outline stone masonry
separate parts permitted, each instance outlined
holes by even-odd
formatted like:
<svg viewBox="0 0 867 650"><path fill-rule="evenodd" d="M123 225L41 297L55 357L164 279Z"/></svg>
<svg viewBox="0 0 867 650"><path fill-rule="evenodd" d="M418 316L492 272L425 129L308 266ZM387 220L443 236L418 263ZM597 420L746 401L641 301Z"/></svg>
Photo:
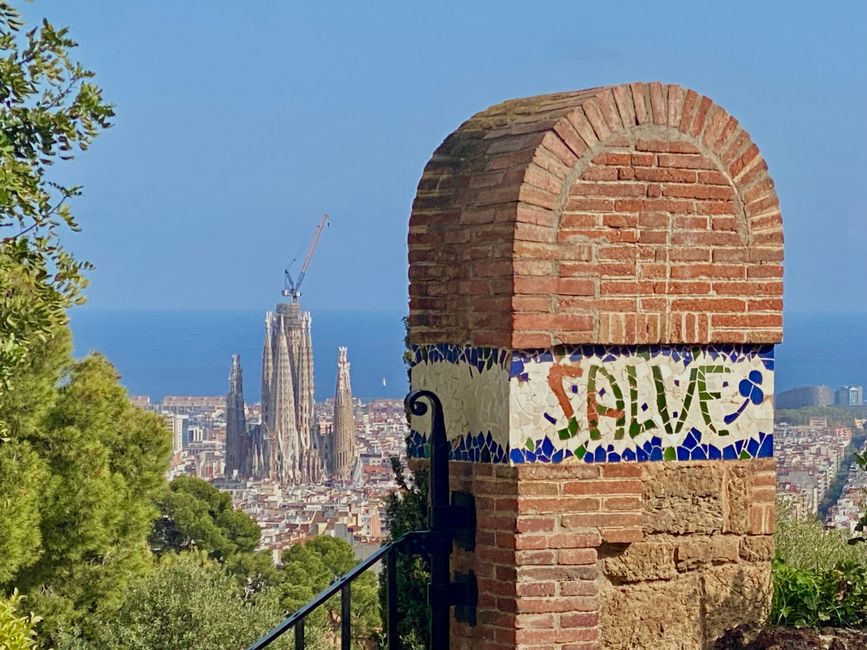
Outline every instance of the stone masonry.
<svg viewBox="0 0 867 650"><path fill-rule="evenodd" d="M654 649L706 647L728 627L760 618L768 606L775 509L773 442L773 347L782 337L782 222L778 199L764 160L739 122L705 96L675 85L636 83L502 102L467 120L439 146L421 177L409 224L410 326L413 388L430 388L442 398L451 450L451 488L474 493L479 516L475 551L454 551L453 570L475 571L479 586L478 625L452 624L452 648ZM413 418L410 455L427 456L427 422Z"/></svg>

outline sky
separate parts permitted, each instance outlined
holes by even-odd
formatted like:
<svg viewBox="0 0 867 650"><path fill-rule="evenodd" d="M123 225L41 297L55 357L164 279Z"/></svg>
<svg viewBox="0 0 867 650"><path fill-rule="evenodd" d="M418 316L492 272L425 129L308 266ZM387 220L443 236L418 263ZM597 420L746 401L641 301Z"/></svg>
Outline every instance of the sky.
<svg viewBox="0 0 867 650"><path fill-rule="evenodd" d="M782 202L786 243L785 296L787 311L867 310L861 285L867 273L867 119L867 3L861 2L511 2L281 2L38 0L24 6L25 16L68 26L79 44L77 59L96 72L96 81L116 107L116 123L90 149L58 171L61 179L85 185L85 195L73 205L84 232L67 238L70 249L94 263L88 308L263 308L278 301L285 264L304 253L322 212L332 215L303 286L304 304L315 309L406 309L407 296L406 232L412 199L424 165L442 140L472 114L508 98L640 80L678 83L706 94L737 117L763 151Z"/></svg>

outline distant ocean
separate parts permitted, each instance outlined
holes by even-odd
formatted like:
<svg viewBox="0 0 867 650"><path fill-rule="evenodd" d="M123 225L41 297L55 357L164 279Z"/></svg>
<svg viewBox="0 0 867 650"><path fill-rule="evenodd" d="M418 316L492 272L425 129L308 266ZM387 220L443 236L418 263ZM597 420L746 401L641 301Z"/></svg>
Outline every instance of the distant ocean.
<svg viewBox="0 0 867 650"><path fill-rule="evenodd" d="M165 395L220 395L226 393L231 354L241 353L246 400L258 402L264 310L103 310L84 307L73 311L71 319L76 355L81 356L94 349L105 353L121 373L123 383L133 395L149 395L154 401ZM402 312L312 310L316 397L319 401L333 395L336 377L337 346L347 345L353 393L361 398L403 397L407 389L406 371L402 361L403 337ZM822 383L834 386L867 383L867 313L787 313L785 317L785 342L777 348L776 378L778 391Z"/></svg>
<svg viewBox="0 0 867 650"><path fill-rule="evenodd" d="M166 395L221 395L227 393L232 353L240 353L243 372L245 400L252 402L259 400L265 310L103 310L84 307L72 312L71 321L76 357L91 351L101 351L112 361L122 376L122 381L132 395L148 395L155 401ZM407 390L407 374L403 364L404 330L401 312L369 311L311 310L316 400L333 396L335 388L338 346L348 346L353 394L361 398L403 397Z"/></svg>

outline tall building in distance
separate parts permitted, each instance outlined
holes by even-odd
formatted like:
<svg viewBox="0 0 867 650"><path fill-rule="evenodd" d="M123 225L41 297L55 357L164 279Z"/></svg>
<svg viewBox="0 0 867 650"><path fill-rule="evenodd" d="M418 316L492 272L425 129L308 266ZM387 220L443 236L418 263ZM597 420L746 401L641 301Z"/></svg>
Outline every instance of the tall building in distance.
<svg viewBox="0 0 867 650"><path fill-rule="evenodd" d="M260 434L262 447L262 475L287 486L315 483L320 480L322 473L322 461L315 443L314 418L314 380L310 313L302 311L296 295L292 303L279 303L275 312L267 312L265 324L265 341L263 351L262 386L262 421Z"/></svg>
<svg viewBox="0 0 867 650"><path fill-rule="evenodd" d="M239 477L247 477L250 473L250 437L247 431L244 406L243 385L243 378L239 354L232 354L232 364L229 379L229 391L226 397L226 446L224 475L231 476L236 472Z"/></svg>
<svg viewBox="0 0 867 650"><path fill-rule="evenodd" d="M795 409L811 407L824 407L834 404L834 391L831 387L824 385L801 387L780 392L774 396L775 407L779 409Z"/></svg>
<svg viewBox="0 0 867 650"><path fill-rule="evenodd" d="M357 464L355 437L355 426L350 379L350 365L347 359L347 347L338 347L338 368L334 406L333 433L333 441L331 446L332 460L329 464L333 469L333 478L338 481L348 482L353 479L354 470Z"/></svg>
<svg viewBox="0 0 867 650"><path fill-rule="evenodd" d="M835 392L835 405L852 406L863 406L863 387L854 385L844 385Z"/></svg>

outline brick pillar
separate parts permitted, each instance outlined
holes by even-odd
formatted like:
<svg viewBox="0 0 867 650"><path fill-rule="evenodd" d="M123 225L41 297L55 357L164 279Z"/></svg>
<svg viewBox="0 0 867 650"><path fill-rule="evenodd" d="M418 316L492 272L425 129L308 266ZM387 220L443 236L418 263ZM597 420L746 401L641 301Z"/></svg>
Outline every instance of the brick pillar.
<svg viewBox="0 0 867 650"><path fill-rule="evenodd" d="M452 451L452 487L474 493L478 511L477 549L455 552L454 569L475 571L480 587L478 626L453 625L453 648L702 648L729 626L760 617L768 605L775 490L772 444L773 346L782 336L782 222L777 196L761 155L739 123L709 99L675 85L638 83L503 102L473 116L443 142L424 170L412 211L409 232L412 385L435 391L442 399ZM411 455L424 458L428 423L419 417L412 422Z"/></svg>

